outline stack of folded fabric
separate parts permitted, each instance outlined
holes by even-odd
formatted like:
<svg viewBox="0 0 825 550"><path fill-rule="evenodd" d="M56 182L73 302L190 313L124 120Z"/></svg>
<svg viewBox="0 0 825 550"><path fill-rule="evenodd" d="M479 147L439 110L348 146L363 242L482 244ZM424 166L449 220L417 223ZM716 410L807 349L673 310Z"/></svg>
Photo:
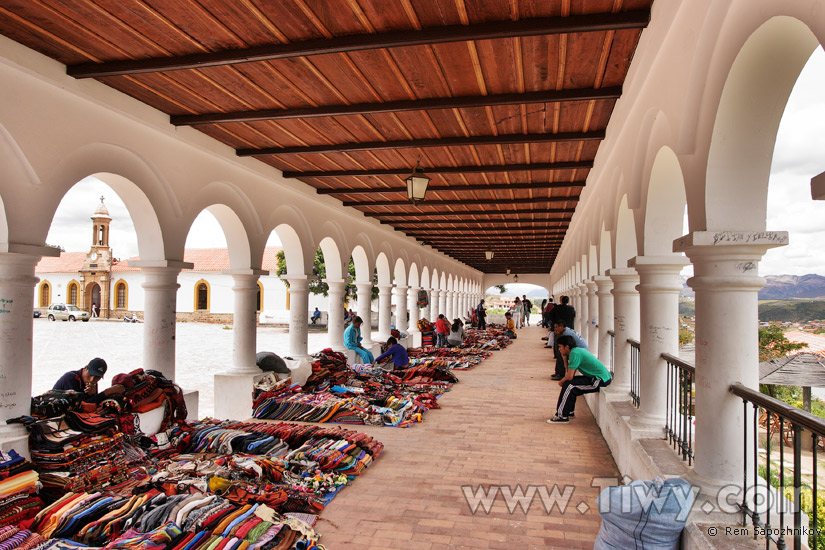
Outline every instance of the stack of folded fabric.
<svg viewBox="0 0 825 550"><path fill-rule="evenodd" d="M33 532L26 528L22 528L16 525L9 525L4 527L0 528L0 548L7 550L30 550L34 548L42 549L43 545L47 542L39 533Z"/></svg>
<svg viewBox="0 0 825 550"><path fill-rule="evenodd" d="M305 514L289 514L279 515L265 505L255 504L237 505L217 495L192 494L168 495L155 490L147 493L130 497L109 496L98 493L69 493L37 515L33 528L43 537L65 542L65 544L48 545L48 549L71 548L86 545L108 549L201 550L212 548L294 548L299 541L314 541L319 538L313 527L317 517Z"/></svg>
<svg viewBox="0 0 825 550"><path fill-rule="evenodd" d="M12 449L8 453L0 451L0 526L22 525L32 518L41 510L43 503L36 493L38 479L38 475L32 463L26 460Z"/></svg>
<svg viewBox="0 0 825 550"><path fill-rule="evenodd" d="M32 460L40 474L40 480L43 486L42 494L48 498L56 498L68 492L86 491L100 489L111 489L119 484L146 477L145 454L126 443L122 432L111 435L99 435L84 437L82 441L76 441L62 449L31 447Z"/></svg>

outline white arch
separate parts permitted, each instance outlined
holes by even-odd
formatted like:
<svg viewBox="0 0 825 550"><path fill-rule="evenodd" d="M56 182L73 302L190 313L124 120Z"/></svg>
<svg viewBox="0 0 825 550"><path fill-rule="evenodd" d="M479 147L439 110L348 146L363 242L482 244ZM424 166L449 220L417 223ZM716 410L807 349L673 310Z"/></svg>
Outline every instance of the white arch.
<svg viewBox="0 0 825 550"><path fill-rule="evenodd" d="M419 287L421 279L419 275L418 267L416 262L412 262L410 266L409 271L409 276L408 280L409 282L409 286L415 288Z"/></svg>
<svg viewBox="0 0 825 550"><path fill-rule="evenodd" d="M618 211L615 241L616 242L615 265L620 268L626 268L628 260L638 255L637 252L637 246L636 229L633 212L628 208L627 199L627 194L621 200Z"/></svg>
<svg viewBox="0 0 825 550"><path fill-rule="evenodd" d="M674 152L668 147L662 147L657 153L651 169L642 232L645 240L637 246L646 255L666 255L672 253L673 240L681 236L686 202L684 181L680 164Z"/></svg>
<svg viewBox="0 0 825 550"><path fill-rule="evenodd" d="M772 18L756 30L743 45L730 69L720 99L709 147L704 202L704 215L691 213L691 229L701 227L708 230L725 230L730 229L758 231L765 230L768 183L777 130L789 96L800 73L811 53L818 44L817 38L804 23L794 18L781 16Z"/></svg>
<svg viewBox="0 0 825 550"><path fill-rule="evenodd" d="M407 274L405 262L403 258L399 257L395 262L394 271L394 281L397 286L407 286Z"/></svg>
<svg viewBox="0 0 825 550"><path fill-rule="evenodd" d="M378 280L378 284L383 285L389 285L392 281L389 259L384 252L380 252L376 259L376 268Z"/></svg>

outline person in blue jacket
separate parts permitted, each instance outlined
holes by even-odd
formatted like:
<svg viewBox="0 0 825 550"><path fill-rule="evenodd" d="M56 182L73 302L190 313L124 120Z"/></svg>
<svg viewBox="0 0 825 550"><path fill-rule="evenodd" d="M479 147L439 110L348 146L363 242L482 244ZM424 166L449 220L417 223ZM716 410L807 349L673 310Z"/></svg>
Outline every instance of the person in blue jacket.
<svg viewBox="0 0 825 550"><path fill-rule="evenodd" d="M386 357L392 357L394 368L397 369L405 368L409 366L409 360L406 348L398 343L397 339L393 337L387 339L388 350L375 359L376 364Z"/></svg>
<svg viewBox="0 0 825 550"><path fill-rule="evenodd" d="M360 328L363 322L360 316L355 316L350 324L344 332L344 344L347 349L355 351L360 357L363 363L363 364L372 363L374 362L374 356L371 351L366 349L361 346L362 339L360 331Z"/></svg>

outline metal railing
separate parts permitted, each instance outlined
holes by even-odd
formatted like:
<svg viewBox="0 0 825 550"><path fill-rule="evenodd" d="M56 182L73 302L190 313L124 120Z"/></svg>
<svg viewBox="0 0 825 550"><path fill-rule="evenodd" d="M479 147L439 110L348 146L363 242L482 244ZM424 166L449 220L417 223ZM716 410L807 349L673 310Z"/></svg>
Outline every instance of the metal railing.
<svg viewBox="0 0 825 550"><path fill-rule="evenodd" d="M613 376L615 368L614 366L615 356L615 332L612 330L608 330L607 334L610 340L609 349L609 371Z"/></svg>
<svg viewBox="0 0 825 550"><path fill-rule="evenodd" d="M803 538L807 537L809 548L818 550L825 547L825 541L818 531L825 526L819 524L822 510L818 510L818 448L825 439L825 420L740 384L732 384L729 391L743 400L744 414L743 436L744 440L744 460L743 487L748 487L748 477L752 477L753 489L759 488L759 445L760 425L765 427L765 448L766 454L764 479L779 492L779 526L771 527L771 492L767 490L760 494L758 490L744 491L740 507L743 513L743 526L749 518L766 536L766 548L770 548L772 541L778 550L787 548L786 533L793 537L793 549L800 550L803 546ZM803 432L807 430L812 446L812 477L810 485L803 484L802 450ZM773 433L778 428L779 459L778 474L772 473L771 452ZM793 448L792 486L786 483L785 460L785 445ZM784 497L792 500L793 529L786 529ZM753 473L748 471L749 423L753 423L750 440ZM803 529L803 507L807 510L809 521L808 529ZM749 420L748 407L750 402L753 414ZM787 494L786 489L792 489L792 494Z"/></svg>
<svg viewBox="0 0 825 550"><path fill-rule="evenodd" d="M627 341L631 347L631 351L630 355L631 361L631 383L630 394L633 405L638 409L640 405L640 353L641 347L639 341L632 339L627 339Z"/></svg>
<svg viewBox="0 0 825 550"><path fill-rule="evenodd" d="M692 465L694 455L693 448L693 433L695 378L695 367L670 354L664 353L660 356L667 362L667 375L666 424L665 429L668 440L680 456L683 461L687 461L688 465Z"/></svg>

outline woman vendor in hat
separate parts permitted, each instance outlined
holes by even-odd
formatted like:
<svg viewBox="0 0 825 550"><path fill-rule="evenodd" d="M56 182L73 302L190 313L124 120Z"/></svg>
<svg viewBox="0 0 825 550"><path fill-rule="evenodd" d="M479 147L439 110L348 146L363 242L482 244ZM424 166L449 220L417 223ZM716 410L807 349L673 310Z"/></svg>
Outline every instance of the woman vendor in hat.
<svg viewBox="0 0 825 550"><path fill-rule="evenodd" d="M95 403L99 403L107 398L109 395L123 393L124 389L123 385L113 385L102 392L98 393L97 384L104 376L107 370L107 365L104 359L98 358L94 358L85 366L82 369L65 373L56 383L53 388L56 390L72 390L87 394L83 401Z"/></svg>

